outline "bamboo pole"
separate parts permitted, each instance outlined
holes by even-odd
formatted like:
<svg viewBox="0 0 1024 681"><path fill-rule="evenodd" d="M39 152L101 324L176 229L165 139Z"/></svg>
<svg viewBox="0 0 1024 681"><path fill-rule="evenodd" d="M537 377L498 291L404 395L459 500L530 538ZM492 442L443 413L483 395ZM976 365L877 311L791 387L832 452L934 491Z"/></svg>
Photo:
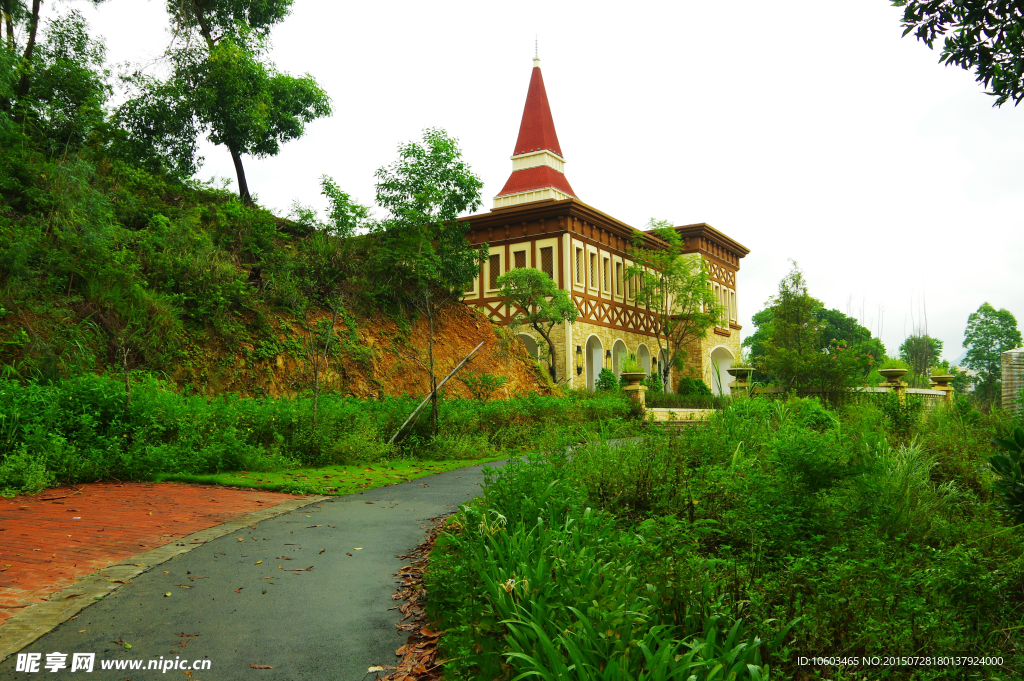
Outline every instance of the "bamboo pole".
<svg viewBox="0 0 1024 681"><path fill-rule="evenodd" d="M389 444L393 444L398 435L413 421L424 407L431 399L433 395L469 361L484 344L483 341L461 361L426 397L396 432L389 441Z"/></svg>

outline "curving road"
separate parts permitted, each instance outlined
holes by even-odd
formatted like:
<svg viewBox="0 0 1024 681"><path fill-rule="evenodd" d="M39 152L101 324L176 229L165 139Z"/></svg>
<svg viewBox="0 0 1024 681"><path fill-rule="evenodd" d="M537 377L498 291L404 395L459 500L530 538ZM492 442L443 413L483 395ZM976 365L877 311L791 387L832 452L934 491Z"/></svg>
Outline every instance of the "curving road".
<svg viewBox="0 0 1024 681"><path fill-rule="evenodd" d="M397 662L393 651L406 641L395 625L401 619L390 596L395 592L394 573L407 562L397 559L421 543L429 519L451 511L480 492L483 466L474 466L352 495L328 499L288 512L209 542L148 570L20 651L40 654L38 672L18 672L16 654L0 663L0 679L80 678L82 671L71 672L73 653L96 653L93 671L86 679L123 679L188 678L181 666L201 661L200 667L190 670L193 681L232 680L368 680L367 667ZM45 668L48 653L66 653L65 667L54 673ZM141 669L102 669L104 663L141 664ZM151 660L157 661L160 671L148 667Z"/></svg>

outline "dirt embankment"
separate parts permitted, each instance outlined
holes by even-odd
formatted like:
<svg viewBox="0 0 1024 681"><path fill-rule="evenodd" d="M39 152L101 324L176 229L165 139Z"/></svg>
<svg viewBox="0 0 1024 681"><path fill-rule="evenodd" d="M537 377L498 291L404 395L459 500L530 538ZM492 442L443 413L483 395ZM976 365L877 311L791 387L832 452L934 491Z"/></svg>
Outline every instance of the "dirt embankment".
<svg viewBox="0 0 1024 681"><path fill-rule="evenodd" d="M294 396L313 389L313 361L317 351L310 352L310 328L320 329L312 336L322 353L326 332L333 314L321 311L309 317L306 324L289 316L269 316L261 331L232 348L194 344L187 347L186 358L170 375L178 385L211 395L231 392L247 396ZM425 395L429 390L427 320L421 319L403 329L390 317L378 314L368 318L339 318L334 325L334 333L319 378L321 390L366 398L388 395ZM436 319L434 353L435 374L439 381L481 342L485 344L443 390L449 396L472 397L461 377L484 373L508 379L494 394L496 398L529 393L550 394L550 385L514 334L460 303L446 307Z"/></svg>

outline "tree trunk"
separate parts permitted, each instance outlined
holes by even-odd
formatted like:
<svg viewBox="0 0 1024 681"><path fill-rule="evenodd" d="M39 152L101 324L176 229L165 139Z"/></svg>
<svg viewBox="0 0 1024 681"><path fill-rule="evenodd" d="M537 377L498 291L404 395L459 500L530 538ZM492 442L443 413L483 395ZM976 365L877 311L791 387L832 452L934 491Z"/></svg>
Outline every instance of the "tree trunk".
<svg viewBox="0 0 1024 681"><path fill-rule="evenodd" d="M121 351L123 372L126 394L126 409L130 409L131 402L130 381L130 377L128 369L128 362L129 348L122 346Z"/></svg>
<svg viewBox="0 0 1024 681"><path fill-rule="evenodd" d="M232 149L230 151L236 172L238 184L239 195L244 204L248 206L253 206L254 204L250 195L240 154Z"/></svg>
<svg viewBox="0 0 1024 681"><path fill-rule="evenodd" d="M25 50L23 56L23 70L15 98L15 103L23 100L28 94L30 87L30 77L31 63L33 56L36 42L40 8L42 0L33 0L32 11L29 22L29 34ZM23 108L21 112L17 117L19 123L23 122L25 113Z"/></svg>
<svg viewBox="0 0 1024 681"><path fill-rule="evenodd" d="M533 327L544 339L547 343L549 348L549 365L548 370L553 383L557 383L557 372L556 365L555 346L548 333L544 331L539 325L533 325Z"/></svg>

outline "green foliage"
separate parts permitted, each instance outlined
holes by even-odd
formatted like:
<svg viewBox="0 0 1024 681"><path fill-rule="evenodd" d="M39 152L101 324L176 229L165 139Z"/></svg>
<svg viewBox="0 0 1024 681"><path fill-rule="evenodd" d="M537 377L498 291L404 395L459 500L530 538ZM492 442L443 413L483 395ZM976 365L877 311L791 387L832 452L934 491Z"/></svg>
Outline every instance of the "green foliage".
<svg viewBox="0 0 1024 681"><path fill-rule="evenodd" d="M508 377L498 376L484 372L477 373L465 369L459 377L462 382L466 385L476 400L484 404L491 399L494 393L502 387L508 381Z"/></svg>
<svg viewBox="0 0 1024 681"><path fill-rule="evenodd" d="M557 286L551 277L536 268L515 268L500 276L497 281L501 297L505 298L506 308L517 307L517 312L512 316L514 325L528 324L542 336L548 345L548 370L552 381L558 381L555 345L551 336L551 330L557 324L574 322L578 315L578 310L567 292Z"/></svg>
<svg viewBox="0 0 1024 681"><path fill-rule="evenodd" d="M715 325L725 326L724 311L711 288L708 262L694 253L684 253L687 246L670 222L651 218L644 231L636 233L632 251L633 261L624 274L627 281L637 282L634 292L636 304L649 310L656 320L655 331L659 349L658 357L663 350L668 356L662 368L664 389L669 390L668 379L671 366L683 370L689 344L702 337Z"/></svg>
<svg viewBox="0 0 1024 681"><path fill-rule="evenodd" d="M679 380L677 391L678 395L695 396L712 396L712 391L703 380L691 377L684 377Z"/></svg>
<svg viewBox="0 0 1024 681"><path fill-rule="evenodd" d="M995 310L988 302L981 304L978 310L970 314L965 332L963 347L968 348L964 362L964 366L977 372L976 389L981 398L990 401L997 401L1000 396L999 387L1002 375L1001 353L1021 346L1023 341L1014 316L1006 309Z"/></svg>
<svg viewBox="0 0 1024 681"><path fill-rule="evenodd" d="M86 375L49 384L0 381L0 489L25 493L53 483L71 483L101 479L145 480L156 474L206 475L230 471L274 471L298 467L380 460L409 455L442 459L473 459L533 448L551 437L578 437L581 426L599 420L624 424L630 406L621 394L598 396L574 392L565 397L542 397L535 395L508 400L441 400L438 439L431 443L427 426L415 425L412 438L401 449L387 445L389 438L419 401L409 397L367 401L330 393L320 395L316 424L312 420L312 397L293 399L221 397L216 399L178 394L152 379L142 380L133 388L131 404L126 403L123 383L111 378Z"/></svg>
<svg viewBox="0 0 1024 681"><path fill-rule="evenodd" d="M625 373L642 373L644 370L637 356L633 353L621 352L618 359L620 372Z"/></svg>
<svg viewBox="0 0 1024 681"><path fill-rule="evenodd" d="M923 403L920 397L913 395L907 395L901 400L898 394L894 391L888 391L882 401L882 409L887 418L892 432L897 435L903 437L908 437L913 428L920 419L923 408Z"/></svg>
<svg viewBox="0 0 1024 681"><path fill-rule="evenodd" d="M942 341L926 335L910 335L899 348L899 357L907 363L907 367L920 376L928 376L931 368L939 363L942 351Z"/></svg>
<svg viewBox="0 0 1024 681"><path fill-rule="evenodd" d="M1020 12L1016 5L990 0L891 0L894 6L904 8L902 22L905 35L912 33L932 50L937 39L942 38L943 44L940 61L947 65L956 65L975 72L977 82L983 85L995 99L995 106L1000 106L1011 99L1016 106L1024 97L1024 65L1018 57L1024 50L1024 34Z"/></svg>
<svg viewBox="0 0 1024 681"><path fill-rule="evenodd" d="M758 379L772 381L788 387L817 387L830 392L840 391L861 383L885 348L852 319L834 310L825 310L821 302L809 295L802 271L792 262L792 269L780 283L778 294L769 301L770 308L753 315L758 331L743 342L750 348L754 365L758 370Z"/></svg>
<svg viewBox="0 0 1024 681"><path fill-rule="evenodd" d="M449 678L514 678L521 674L566 680L661 678L675 672L682 678L710 678L710 669L689 663L714 658L728 669L730 652L781 679L806 676L796 659L811 647L820 655L882 655L887 650L928 650L930 655L988 655L995 639L1005 663L994 678L1017 678L1024 667L1024 641L1017 629L1024 607L1015 590L1024 576L1024 539L990 505L989 439L1005 427L997 414L964 420L955 410L936 409L912 424L908 440L892 445L883 408L870 400L851 402L838 412L813 399L765 400L758 397L734 401L701 427L621 439L589 436L588 442L515 461L488 475L483 498L460 509L439 538L427 577L428 611L447 633L442 643ZM948 679L948 668L894 668L890 678ZM685 655L714 637L714 646L691 659Z"/></svg>
<svg viewBox="0 0 1024 681"><path fill-rule="evenodd" d="M881 369L910 369L909 365L905 359L897 358L886 358L878 368Z"/></svg>
<svg viewBox="0 0 1024 681"><path fill-rule="evenodd" d="M602 368L594 383L596 391L611 391L619 389L619 382L614 373L609 368Z"/></svg>
<svg viewBox="0 0 1024 681"><path fill-rule="evenodd" d="M205 133L210 142L228 148L238 174L239 196L245 204L252 204L241 160L243 154L265 157L279 154L280 144L301 137L306 123L331 114L330 99L311 76L293 77L279 72L265 59L269 29L285 17L292 1L218 0L211 2L168 2L168 12L180 31L176 33L178 44L170 50L171 74L164 82L138 73L125 80L134 89L133 96L120 107L118 120L129 135L123 146L131 159L153 169L158 165L178 172L181 179L188 178L182 173L196 170L197 135Z"/></svg>
<svg viewBox="0 0 1024 681"><path fill-rule="evenodd" d="M1002 504L996 508L1008 515L1015 524L1024 524L1024 468L1022 468L1022 456L1024 456L1024 428L1015 428L1009 438L993 438L992 443L1006 451L991 457L989 461L992 468L999 476L993 486L994 490L1001 496Z"/></svg>

